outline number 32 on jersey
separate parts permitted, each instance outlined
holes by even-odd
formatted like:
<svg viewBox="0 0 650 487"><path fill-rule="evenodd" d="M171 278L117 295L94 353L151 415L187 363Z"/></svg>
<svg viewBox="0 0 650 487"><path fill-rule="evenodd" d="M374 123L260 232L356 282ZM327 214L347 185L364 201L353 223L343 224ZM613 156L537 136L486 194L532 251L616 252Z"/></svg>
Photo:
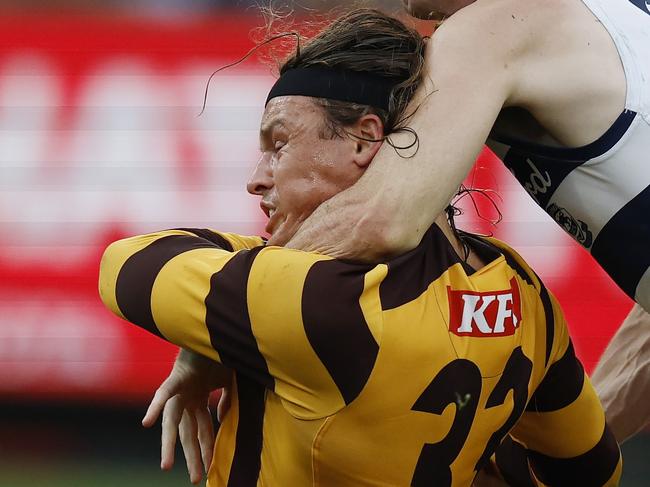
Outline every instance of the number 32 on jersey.
<svg viewBox="0 0 650 487"><path fill-rule="evenodd" d="M456 359L445 366L436 376L412 406L412 410L427 413L439 415L451 404L456 404L456 411L452 425L447 435L440 442L423 445L411 483L415 487L449 487L452 480L451 465L460 453L470 432L477 410L482 390L482 377L479 368L472 361L464 359ZM503 424L493 432L481 456L473 468L477 472L488 460L503 438L514 425L525 409L528 395L528 385L532 371L532 363L524 354L521 347L517 347L512 353L498 382L489 395L486 405L487 409L503 405L509 392L512 390L514 404L512 412Z"/></svg>

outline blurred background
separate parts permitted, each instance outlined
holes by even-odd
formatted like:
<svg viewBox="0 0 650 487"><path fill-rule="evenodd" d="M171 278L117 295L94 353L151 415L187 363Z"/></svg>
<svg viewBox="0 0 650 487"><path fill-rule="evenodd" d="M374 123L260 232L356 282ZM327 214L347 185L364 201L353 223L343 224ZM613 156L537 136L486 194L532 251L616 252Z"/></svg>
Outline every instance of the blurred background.
<svg viewBox="0 0 650 487"><path fill-rule="evenodd" d="M245 193L245 182L257 158L257 133L264 100L273 80L273 71L256 56L214 78L205 115L198 117L208 76L217 68L237 60L254 45L250 30L265 25L258 6L253 0L1 0L0 5L0 487L16 487L189 485L181 455L173 473L159 473L159 429L147 431L138 425L153 392L167 374L175 354L174 348L112 317L101 307L96 290L98 260L106 244L125 235L181 226L209 227L247 234L262 233L263 224L257 201ZM461 226L468 230L491 232L513 244L533 265L564 306L579 355L590 371L632 304L582 250L533 204L512 177L485 151L467 184L496 191L504 220L495 228L479 216L468 199ZM648 437L643 435L626 445L624 487L650 485L650 468L647 461ZM337 2L318 0L272 3L303 18L336 6ZM476 200L480 214L489 221L497 215L487 200ZM395 13L400 10L398 0L363 2ZM417 24L425 33L431 26Z"/></svg>

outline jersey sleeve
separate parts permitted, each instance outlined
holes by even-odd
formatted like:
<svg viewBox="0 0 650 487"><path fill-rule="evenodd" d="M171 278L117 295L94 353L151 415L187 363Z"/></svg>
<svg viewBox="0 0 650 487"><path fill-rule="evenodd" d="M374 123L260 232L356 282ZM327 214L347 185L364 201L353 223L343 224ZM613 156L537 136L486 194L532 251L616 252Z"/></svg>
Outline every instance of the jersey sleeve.
<svg viewBox="0 0 650 487"><path fill-rule="evenodd" d="M175 230L121 240L108 247L102 259L100 274L100 294L107 307L119 316L179 346L201 354L235 370L278 394L290 412L300 418L311 419L332 414L354 399L370 375L378 350L378 345L368 320L376 321L381 314L371 296L378 293L378 284L385 272L374 270L374 266L348 264L324 256L281 248L260 246L237 251L237 244L249 245L256 241L210 231Z"/></svg>
<svg viewBox="0 0 650 487"><path fill-rule="evenodd" d="M574 351L566 321L558 301L521 257L503 243L489 239L504 250L511 266L520 270L537 290L546 325L537 351L538 357L537 363L544 363L524 412L496 453L496 464L500 472L509 483L525 486L546 485L550 486L577 485L587 487L616 486L620 479L622 464L618 444L606 422L603 408L593 387Z"/></svg>
<svg viewBox="0 0 650 487"><path fill-rule="evenodd" d="M177 231L193 236L199 237L211 242L222 249L230 251L249 250L266 244L266 240L258 236L244 236L232 233L218 231L210 229L203 229L185 228L183 229L177 229ZM174 231L163 232L167 234Z"/></svg>
<svg viewBox="0 0 650 487"><path fill-rule="evenodd" d="M497 452L496 459L501 471L506 471L514 458L526 458L534 485L579 485L587 487L614 486L619 484L622 467L622 462L618 444L606 422L603 408L597 395L574 350L561 309L554 297L550 294L556 327L552 359L543 379L534 392L523 415L511 432L512 438Z"/></svg>

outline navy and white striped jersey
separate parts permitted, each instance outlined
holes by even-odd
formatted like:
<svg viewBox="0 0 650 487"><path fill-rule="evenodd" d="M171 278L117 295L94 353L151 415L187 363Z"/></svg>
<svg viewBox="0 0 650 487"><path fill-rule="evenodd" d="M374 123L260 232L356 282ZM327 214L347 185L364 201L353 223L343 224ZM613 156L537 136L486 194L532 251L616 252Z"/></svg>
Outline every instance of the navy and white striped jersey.
<svg viewBox="0 0 650 487"><path fill-rule="evenodd" d="M556 148L522 141L508 136L494 135L489 144L537 203L561 226L586 248L628 296L650 311L650 3L645 0L583 0L608 31L615 43L623 64L627 81L626 108L609 130L593 143L579 148Z"/></svg>

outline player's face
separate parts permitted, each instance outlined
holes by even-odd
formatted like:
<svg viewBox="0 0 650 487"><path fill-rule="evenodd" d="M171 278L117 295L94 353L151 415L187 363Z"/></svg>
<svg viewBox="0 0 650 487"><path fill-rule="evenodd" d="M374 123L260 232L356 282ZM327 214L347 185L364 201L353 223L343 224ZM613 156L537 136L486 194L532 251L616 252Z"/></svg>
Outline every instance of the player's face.
<svg viewBox="0 0 650 487"><path fill-rule="evenodd" d="M289 241L304 220L322 203L355 183L365 171L365 165L358 163L358 146L355 140L347 137L325 137L324 132L325 112L309 98L298 96L287 96L272 99L267 106L261 122L260 140L262 155L247 186L249 193L262 196L261 207L270 219L265 230L272 236L270 243L274 245L284 245Z"/></svg>
<svg viewBox="0 0 650 487"><path fill-rule="evenodd" d="M474 2L476 0L401 0L409 14L415 17L423 19L441 19L454 13L458 10Z"/></svg>

